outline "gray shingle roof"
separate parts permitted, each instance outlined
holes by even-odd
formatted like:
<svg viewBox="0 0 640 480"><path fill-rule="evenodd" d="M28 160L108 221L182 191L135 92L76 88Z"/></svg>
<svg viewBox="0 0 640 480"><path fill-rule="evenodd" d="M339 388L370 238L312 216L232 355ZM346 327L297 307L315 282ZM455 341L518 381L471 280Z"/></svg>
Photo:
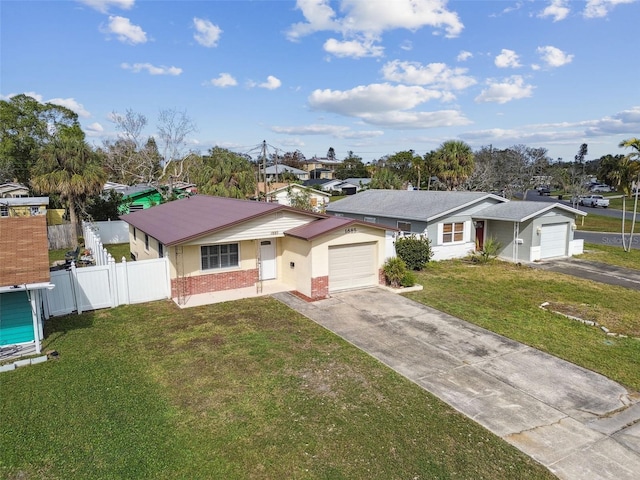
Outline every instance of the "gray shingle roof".
<svg viewBox="0 0 640 480"><path fill-rule="evenodd" d="M421 221L431 221L441 216L478 202L486 198L492 198L502 202L507 200L494 195L482 192L463 192L388 190L367 190L329 204L327 208L328 213L356 214L387 217Z"/></svg>
<svg viewBox="0 0 640 480"><path fill-rule="evenodd" d="M140 230L155 238L165 245L175 245L231 226L279 210L299 211L276 203L257 202L230 198L201 195L196 195L125 215L120 218ZM326 216L304 211L313 217L322 218Z"/></svg>
<svg viewBox="0 0 640 480"><path fill-rule="evenodd" d="M524 201L513 201L499 204L488 207L474 214L473 217L478 218L507 221L522 222L556 208L558 208L574 214L586 215L586 213L559 203Z"/></svg>

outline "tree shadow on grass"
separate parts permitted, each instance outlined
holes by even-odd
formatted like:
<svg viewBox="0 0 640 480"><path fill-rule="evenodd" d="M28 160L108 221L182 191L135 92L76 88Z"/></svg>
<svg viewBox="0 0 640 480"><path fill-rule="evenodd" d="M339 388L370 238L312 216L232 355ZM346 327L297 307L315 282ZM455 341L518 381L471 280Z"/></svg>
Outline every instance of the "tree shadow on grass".
<svg viewBox="0 0 640 480"><path fill-rule="evenodd" d="M46 345L50 349L55 348L56 342L65 336L69 332L74 330L90 328L94 327L95 312L87 312L79 315L74 313L68 315L57 317L52 317L45 321L44 326L44 337Z"/></svg>

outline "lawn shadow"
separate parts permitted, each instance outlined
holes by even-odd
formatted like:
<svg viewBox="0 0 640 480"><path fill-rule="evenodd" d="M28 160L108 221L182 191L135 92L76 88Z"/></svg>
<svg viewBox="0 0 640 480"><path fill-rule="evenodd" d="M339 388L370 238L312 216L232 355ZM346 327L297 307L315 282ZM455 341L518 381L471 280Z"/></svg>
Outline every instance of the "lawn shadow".
<svg viewBox="0 0 640 480"><path fill-rule="evenodd" d="M86 312L88 313L78 314L72 313L72 314L56 317L52 317L44 321L44 338L49 348L53 348L55 343L66 335L70 331L81 329L92 328L94 324L94 320L95 312Z"/></svg>

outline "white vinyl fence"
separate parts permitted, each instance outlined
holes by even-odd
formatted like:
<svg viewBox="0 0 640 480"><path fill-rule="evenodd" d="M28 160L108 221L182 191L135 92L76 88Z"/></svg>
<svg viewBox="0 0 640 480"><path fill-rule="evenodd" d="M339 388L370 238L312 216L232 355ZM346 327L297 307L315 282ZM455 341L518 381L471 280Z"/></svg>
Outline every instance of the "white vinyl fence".
<svg viewBox="0 0 640 480"><path fill-rule="evenodd" d="M114 258L107 252L93 226L84 224L85 247L91 249L95 262L95 266L77 268L74 263L67 269L51 272L51 282L55 285L54 289L46 291L45 312L46 317L69 314L75 311L79 314L85 311L114 307L125 304L140 303L170 298L171 292L168 258L163 258L131 262L124 260L120 263L116 263Z"/></svg>

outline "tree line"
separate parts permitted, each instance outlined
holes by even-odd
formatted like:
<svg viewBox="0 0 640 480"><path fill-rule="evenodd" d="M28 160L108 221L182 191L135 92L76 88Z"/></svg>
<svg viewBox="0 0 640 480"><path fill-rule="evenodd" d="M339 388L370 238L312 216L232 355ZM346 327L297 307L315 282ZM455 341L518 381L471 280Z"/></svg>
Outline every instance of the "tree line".
<svg viewBox="0 0 640 480"><path fill-rule="evenodd" d="M42 102L23 94L0 101L0 182L17 181L29 186L35 194L47 194L53 203L68 208L71 223L77 223L78 215L86 216L92 204L99 203L104 185L108 181L129 185L145 184L156 188L167 202L175 195L172 186L178 181L196 184L202 194L243 198L255 195L258 178L256 172L259 164L281 164L301 169L306 159L300 150L256 158L219 147L213 147L203 154L189 150L187 139L197 128L186 112L174 109L160 110L155 126L156 136L148 136L145 132L149 125L148 117L130 110L111 114L118 133L117 139L105 141L99 148L89 145L75 112L62 106ZM336 166L336 178L371 178L369 188L388 189L415 188L419 189L466 190L497 192L510 199L516 192L525 193L540 184L553 183L556 188L578 195L584 187L585 178L593 176L615 187L628 198L632 193L632 186L640 177L640 139L632 138L620 143L619 147L632 150L628 154L606 155L596 160L586 161L587 145L581 144L573 162L552 161L546 149L515 145L505 149L484 146L475 152L464 141L452 140L444 142L436 149L422 154L409 150L393 153L366 164L352 151ZM281 180L298 181L295 175L284 173ZM327 151L327 159L337 161L333 147Z"/></svg>

